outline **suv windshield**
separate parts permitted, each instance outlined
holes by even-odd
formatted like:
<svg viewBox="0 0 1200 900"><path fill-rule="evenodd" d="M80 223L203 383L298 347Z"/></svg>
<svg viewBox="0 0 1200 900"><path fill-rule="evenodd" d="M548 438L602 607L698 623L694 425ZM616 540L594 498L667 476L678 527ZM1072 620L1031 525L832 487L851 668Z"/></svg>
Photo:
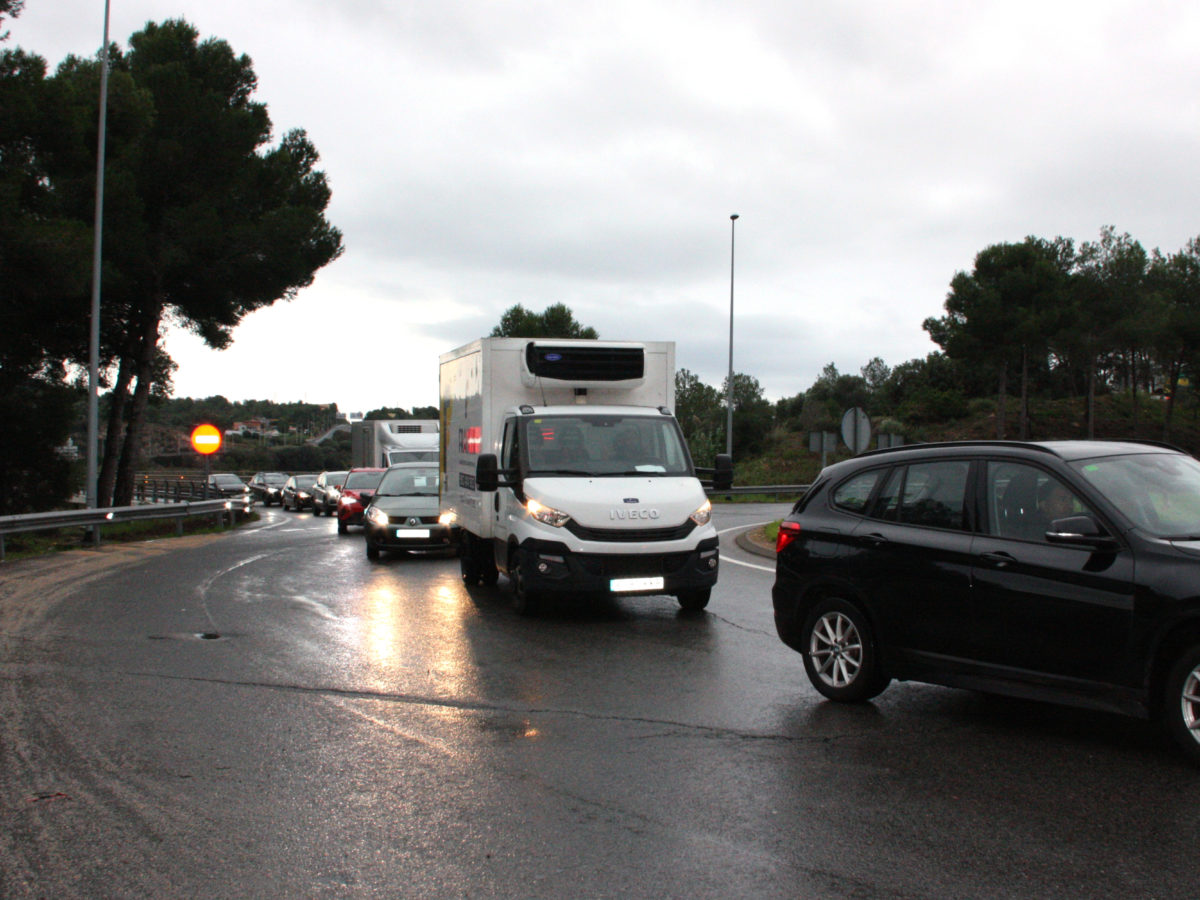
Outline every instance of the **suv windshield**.
<svg viewBox="0 0 1200 900"><path fill-rule="evenodd" d="M529 474L576 474L594 476L613 476L643 474L691 476L691 461L675 418L667 416L602 415L580 414L571 416L541 416L522 419L521 443Z"/></svg>
<svg viewBox="0 0 1200 900"><path fill-rule="evenodd" d="M1200 539L1200 463L1191 457L1173 453L1151 453L1087 459L1073 463L1073 468L1090 482L1141 529L1157 537Z"/></svg>
<svg viewBox="0 0 1200 900"><path fill-rule="evenodd" d="M438 466L420 467L405 467L392 469L385 473L376 493L380 496L438 496Z"/></svg>

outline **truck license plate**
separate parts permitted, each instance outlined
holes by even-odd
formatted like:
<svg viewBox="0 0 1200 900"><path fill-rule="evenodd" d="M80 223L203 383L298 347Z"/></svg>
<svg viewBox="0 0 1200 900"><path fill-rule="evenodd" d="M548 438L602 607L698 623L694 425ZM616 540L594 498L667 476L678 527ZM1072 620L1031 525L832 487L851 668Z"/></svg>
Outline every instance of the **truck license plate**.
<svg viewBox="0 0 1200 900"><path fill-rule="evenodd" d="M615 579L610 580L610 590L614 592L621 592L651 590L662 590L664 586L664 577L652 577Z"/></svg>
<svg viewBox="0 0 1200 900"><path fill-rule="evenodd" d="M397 538L430 539L430 529L396 529L395 534Z"/></svg>

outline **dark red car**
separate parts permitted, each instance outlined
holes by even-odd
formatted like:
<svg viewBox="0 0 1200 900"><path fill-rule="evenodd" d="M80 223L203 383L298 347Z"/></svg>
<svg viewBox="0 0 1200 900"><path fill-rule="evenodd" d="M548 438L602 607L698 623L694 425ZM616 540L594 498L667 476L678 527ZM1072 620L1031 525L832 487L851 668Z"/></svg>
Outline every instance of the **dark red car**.
<svg viewBox="0 0 1200 900"><path fill-rule="evenodd" d="M337 509L339 534L344 534L351 525L361 526L363 522L363 513L365 505L373 495L386 469L382 468L353 468L348 471L341 489Z"/></svg>

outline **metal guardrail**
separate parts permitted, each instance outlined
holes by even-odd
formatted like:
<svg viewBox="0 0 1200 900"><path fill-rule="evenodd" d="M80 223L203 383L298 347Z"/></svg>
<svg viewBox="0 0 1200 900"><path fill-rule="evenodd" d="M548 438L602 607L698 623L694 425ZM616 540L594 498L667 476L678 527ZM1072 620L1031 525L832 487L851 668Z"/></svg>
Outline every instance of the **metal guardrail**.
<svg viewBox="0 0 1200 900"><path fill-rule="evenodd" d="M222 520L228 511L231 526L237 509L247 510L253 501L248 497L243 501L238 498L225 498L198 500L178 499L190 495L203 496L205 483L175 479L138 479L136 497L146 502L136 506L48 512L0 517L0 562L4 561L5 535L33 531L72 527L87 527L92 528L94 544L100 544L102 526L118 522L172 518L177 519L177 534L183 534L183 519L198 515L216 515ZM734 486L718 492L706 485L706 494L711 497L772 495L798 498L806 492L809 485L794 485Z"/></svg>
<svg viewBox="0 0 1200 900"><path fill-rule="evenodd" d="M222 523L227 512L232 526L237 509L246 510L248 505L225 498L206 500L147 504L135 506L46 512L18 515L0 516L0 561L4 561L5 535L33 531L72 527L88 527L92 529L94 546L100 543L102 526L120 522L154 519L177 519L177 534L183 534L183 520L191 516L213 515Z"/></svg>

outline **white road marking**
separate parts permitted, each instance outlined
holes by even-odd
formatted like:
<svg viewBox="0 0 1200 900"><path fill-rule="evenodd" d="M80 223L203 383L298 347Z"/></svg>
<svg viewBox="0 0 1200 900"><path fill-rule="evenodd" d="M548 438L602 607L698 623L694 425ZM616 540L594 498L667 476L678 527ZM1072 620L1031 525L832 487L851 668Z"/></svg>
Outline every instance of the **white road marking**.
<svg viewBox="0 0 1200 900"><path fill-rule="evenodd" d="M723 554L722 559L722 563L729 563L774 574L775 570L774 566L766 566L734 559ZM740 531L768 524L768 522L761 522L748 525L743 525L735 526L718 531L719 536L732 531Z"/></svg>

